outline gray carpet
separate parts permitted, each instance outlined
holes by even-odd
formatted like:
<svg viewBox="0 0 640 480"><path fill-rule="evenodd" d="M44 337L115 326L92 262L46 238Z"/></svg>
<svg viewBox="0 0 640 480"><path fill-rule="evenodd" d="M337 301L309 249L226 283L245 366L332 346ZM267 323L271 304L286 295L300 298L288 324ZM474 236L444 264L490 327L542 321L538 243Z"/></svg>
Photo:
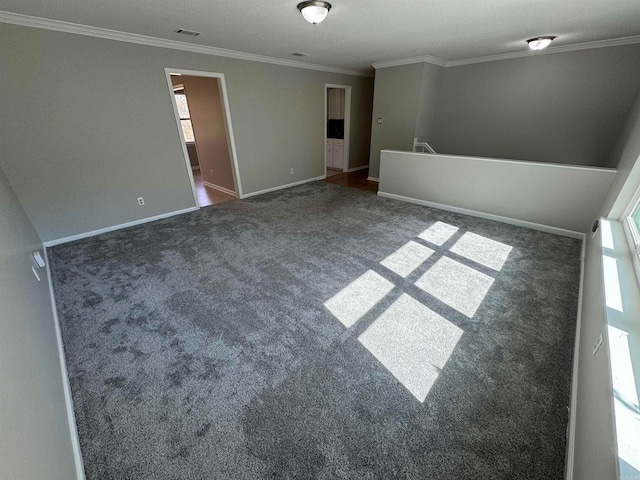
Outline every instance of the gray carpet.
<svg viewBox="0 0 640 480"><path fill-rule="evenodd" d="M563 475L571 367L579 278L580 241L382 198L367 192L323 183L312 183L246 200L228 202L188 214L55 247L49 253L87 479L561 479Z"/></svg>

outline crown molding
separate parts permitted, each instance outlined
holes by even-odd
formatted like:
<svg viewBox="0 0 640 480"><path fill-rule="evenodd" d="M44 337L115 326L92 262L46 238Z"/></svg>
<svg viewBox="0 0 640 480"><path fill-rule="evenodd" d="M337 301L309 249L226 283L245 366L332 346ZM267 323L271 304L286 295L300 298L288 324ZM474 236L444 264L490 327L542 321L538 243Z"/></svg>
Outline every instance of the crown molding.
<svg viewBox="0 0 640 480"><path fill-rule="evenodd" d="M391 67L413 64L418 63L428 63L439 66L443 67L447 66L447 62L439 58L428 55L423 55L425 56L411 57L389 61L377 62L371 65L376 69Z"/></svg>
<svg viewBox="0 0 640 480"><path fill-rule="evenodd" d="M552 47L537 51L529 50L524 50L520 52L507 53L459 60L447 61L445 67L451 67L510 59L535 56L558 53L600 48L636 44L640 43L640 35L588 42L562 46Z"/></svg>
<svg viewBox="0 0 640 480"><path fill-rule="evenodd" d="M148 36L84 25L50 19L0 11L0 23L4 23L35 28L50 30L111 40L148 46L165 48L209 55L298 68L363 77L372 78L373 74L354 69L327 66L242 52L220 48L194 44Z"/></svg>
<svg viewBox="0 0 640 480"><path fill-rule="evenodd" d="M525 50L517 52L470 58L457 60L447 61L428 55L424 56L412 57L383 62L379 62L372 64L375 69L405 65L425 62L444 67L451 67L502 60L535 56L558 53L591 49L636 44L640 43L640 35L581 43L547 48L539 51Z"/></svg>

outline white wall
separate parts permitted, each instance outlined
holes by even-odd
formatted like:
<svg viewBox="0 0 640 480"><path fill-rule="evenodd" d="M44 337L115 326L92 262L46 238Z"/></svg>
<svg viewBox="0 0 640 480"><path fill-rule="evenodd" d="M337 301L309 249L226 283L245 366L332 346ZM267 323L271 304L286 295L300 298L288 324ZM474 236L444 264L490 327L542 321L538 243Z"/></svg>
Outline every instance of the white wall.
<svg viewBox="0 0 640 480"><path fill-rule="evenodd" d="M597 479L602 480L615 480L617 477L612 405L612 397L608 342L604 342L596 356L592 356L592 348L599 335L605 332L606 326L603 282L602 251L599 231L594 237L587 235L584 248L582 298L580 328L576 345L579 352L577 369L574 364L574 381L577 388L572 394L576 396L576 405L573 413L575 433L573 437L573 452L568 452L571 477L567 480Z"/></svg>
<svg viewBox="0 0 640 480"><path fill-rule="evenodd" d="M2 90L0 97L0 136L4 141L0 162L43 242L194 207L194 201L164 71L165 67L223 73L225 77L243 190L245 194L320 176L324 173L325 83L352 85L351 166L367 164L370 135L373 80L368 78L226 58L12 25L0 24L0 83ZM146 206L138 207L136 197L145 197Z"/></svg>
<svg viewBox="0 0 640 480"><path fill-rule="evenodd" d="M608 341L604 344L597 356L592 356L591 349L599 334L606 330L606 322L601 243L598 234L594 239L588 234L585 249L583 293L581 307L581 332L578 339L579 348L575 417L575 448L573 454L573 479L594 478L605 480L616 479L616 465L617 461L614 441L613 406ZM609 160L609 165L618 165L618 171L601 205L599 215L620 221L624 209L640 184L640 94L636 100L617 139ZM631 287L627 282L623 289ZM636 320L640 312L635 312Z"/></svg>
<svg viewBox="0 0 640 480"><path fill-rule="evenodd" d="M32 272L32 252L43 249L41 243L4 174L0 168L0 407L0 477L13 480L68 480L76 478L73 452L66 407L48 283L45 269L37 269L42 281L37 281Z"/></svg>
<svg viewBox="0 0 640 480"><path fill-rule="evenodd" d="M601 202L615 174L615 170L611 169L556 165L551 164L444 155L434 155L408 152L382 151L379 195L393 195L487 214L574 232L587 232L596 217Z"/></svg>

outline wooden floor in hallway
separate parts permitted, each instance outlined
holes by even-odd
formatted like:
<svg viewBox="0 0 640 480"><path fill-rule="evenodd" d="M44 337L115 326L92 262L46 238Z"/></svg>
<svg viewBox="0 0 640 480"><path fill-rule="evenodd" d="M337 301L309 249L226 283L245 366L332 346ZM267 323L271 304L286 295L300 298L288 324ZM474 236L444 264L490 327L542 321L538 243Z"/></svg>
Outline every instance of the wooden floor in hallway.
<svg viewBox="0 0 640 480"><path fill-rule="evenodd" d="M193 170L193 176L196 188L196 192L199 206L202 207L213 205L232 200L236 198L235 196L219 191L204 184L200 170Z"/></svg>
<svg viewBox="0 0 640 480"><path fill-rule="evenodd" d="M325 182L368 191L375 193L378 191L378 182L371 181L367 180L368 176L368 169L358 170L359 171L341 173L329 176L323 180Z"/></svg>

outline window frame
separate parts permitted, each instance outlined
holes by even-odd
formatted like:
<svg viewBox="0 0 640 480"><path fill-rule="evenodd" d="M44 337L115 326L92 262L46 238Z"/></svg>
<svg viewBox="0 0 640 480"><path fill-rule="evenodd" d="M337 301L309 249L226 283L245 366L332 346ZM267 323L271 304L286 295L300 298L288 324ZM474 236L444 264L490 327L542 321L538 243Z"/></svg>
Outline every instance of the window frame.
<svg viewBox="0 0 640 480"><path fill-rule="evenodd" d="M640 186L639 186L633 196L623 213L621 221L625 235L637 283L640 285L640 230L633 220L632 215L636 210L640 208Z"/></svg>

